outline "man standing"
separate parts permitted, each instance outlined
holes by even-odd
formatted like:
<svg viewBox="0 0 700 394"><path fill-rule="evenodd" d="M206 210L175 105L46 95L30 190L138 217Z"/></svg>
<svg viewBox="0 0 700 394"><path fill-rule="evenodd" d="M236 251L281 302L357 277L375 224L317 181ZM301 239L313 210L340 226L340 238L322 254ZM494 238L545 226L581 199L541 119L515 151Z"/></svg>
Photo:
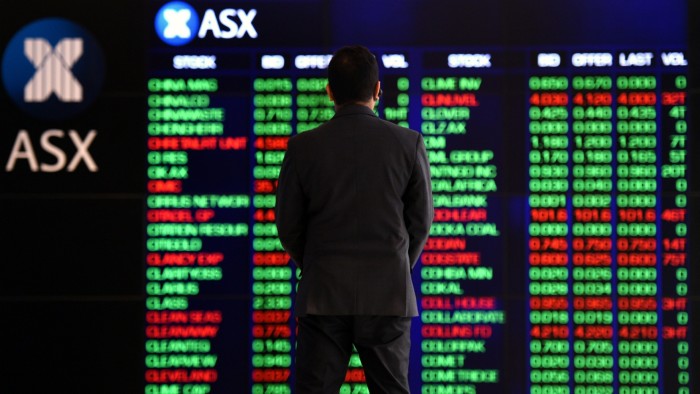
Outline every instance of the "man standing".
<svg viewBox="0 0 700 394"><path fill-rule="evenodd" d="M327 94L335 105L336 115L325 124L290 139L278 182L276 212L278 235L284 247L301 271L295 307L298 324L296 360L296 394L337 393L344 380L353 344L357 348L371 393L409 393L408 376L411 318L418 313L411 272L427 239L433 216L433 208L429 166L422 136L416 132L379 119L372 110L381 93L376 57L366 48L361 46L343 47L334 54L328 68Z"/></svg>

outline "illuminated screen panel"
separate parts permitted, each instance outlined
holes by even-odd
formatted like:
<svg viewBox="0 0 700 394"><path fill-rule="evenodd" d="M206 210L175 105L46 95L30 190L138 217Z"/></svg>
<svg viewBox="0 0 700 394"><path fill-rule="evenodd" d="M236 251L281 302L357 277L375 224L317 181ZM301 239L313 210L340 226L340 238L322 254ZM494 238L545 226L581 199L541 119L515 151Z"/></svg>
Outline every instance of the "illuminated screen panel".
<svg viewBox="0 0 700 394"><path fill-rule="evenodd" d="M535 45L459 46L434 33L427 43L385 45L379 40L367 39L379 63L383 94L375 110L382 118L422 132L431 166L436 220L414 276L420 312L412 328L411 390L422 393L689 393L693 383L691 365L689 266L686 254L688 227L688 165L687 54L681 44L631 46L590 42L569 32L570 42ZM335 111L325 92L325 71L333 48L301 32L298 45L272 27L270 12L300 15L312 2L298 2L299 11L280 4L234 9L242 46L227 45L224 27L209 19L190 46L167 46L156 40L150 53L148 119L147 329L165 333L185 332L185 337L147 338L147 391L192 390L223 392L242 388L251 393L293 393L296 326L293 311L298 272L278 241L274 220L276 182L289 139L331 119ZM204 277L165 275L165 267L186 255L205 256ZM354 352L340 393L369 393L359 356ZM223 9L214 3L195 8L208 19ZM192 316L208 317L208 321L192 322ZM232 364L236 375L223 371ZM198 338L209 327L211 336Z"/></svg>
<svg viewBox="0 0 700 394"><path fill-rule="evenodd" d="M232 385L231 375L222 372L231 366L231 339L247 332L238 326L237 311L248 306L250 297L231 297L227 289L248 286L248 281L239 277L250 272L256 277L282 274L249 269L249 244L257 241L250 233L268 230L249 223L250 193L248 118L229 110L241 104L229 91L239 81L235 78L207 75L191 76L186 73L153 71L147 82L148 96L146 225L145 376L145 392L159 392L177 387L190 392L208 392L222 381ZM255 314L253 320L267 320L275 317ZM252 294L259 292L260 285L253 285ZM172 65L177 65L183 58L174 57ZM222 182L221 179L236 179L232 182Z"/></svg>
<svg viewBox="0 0 700 394"><path fill-rule="evenodd" d="M292 391L289 384L292 355L292 335L291 320L293 267L288 263L289 259L276 236L275 217L275 184L289 137L292 133L292 82L290 78L256 77L253 81L254 96L253 125L254 166L253 171L253 244L252 269L253 277L252 323L251 332L253 337L251 362L253 383L252 392L273 392L288 393Z"/></svg>
<svg viewBox="0 0 700 394"><path fill-rule="evenodd" d="M412 388L429 393L502 391L511 384L503 377L520 370L504 354L522 351L525 368L520 385L532 393L661 392L672 386L680 392L690 388L686 259L685 252L687 188L685 143L687 130L685 99L686 69L678 52L527 52L521 57L533 60L519 76L521 91L516 98L503 96L507 71L500 53L411 49L403 51L377 48L385 93L377 109L383 118L422 131L431 165L436 218L415 276L421 312L413 327ZM282 249L273 224L276 180L289 138L331 118L334 112L324 92L326 82L323 73L329 59L326 53L288 50L247 53L250 66L234 72L249 77L224 80L180 77L168 83L240 90L234 96L248 97L229 111L247 120L228 134L226 126L201 126L222 136L211 138L211 151L229 145L229 156L200 159L212 169L227 165L214 162L244 154L228 186L215 183L220 188L242 187L236 208L244 210L252 232L239 234L247 245L229 243L223 255L245 256L236 247L250 249L248 268L219 261L216 279L245 272L250 281L250 315L234 311L236 321L249 321L248 340L225 338L247 344L246 365L251 392L293 392L294 322L292 311L297 272ZM524 227L504 232L504 195L499 193L502 173L526 172ZM505 113L512 99L524 100L521 144L527 150L518 166L507 156L494 114ZM503 284L512 279L504 256L513 230L528 234L519 254L511 252L526 268L526 282L510 291ZM356 354L352 357L342 392L368 392L361 364ZM188 182L205 189L208 182L149 180L149 190L172 184L186 191ZM504 326L510 324L521 335L516 344L505 347ZM174 190L154 191L147 201L176 201ZM149 136L149 162L168 157ZM222 102L224 94L211 90L199 103ZM186 152L169 152L173 164L186 164ZM202 308L221 322L228 320L222 310ZM171 219L190 217L178 211L158 214ZM208 207L207 215L208 223L224 207ZM222 353L207 340L207 352L196 357ZM208 387L216 387L218 369L212 368ZM507 318L522 307L521 320ZM185 289L199 281L172 285ZM249 187L250 200L240 197ZM148 82L155 87L163 79L153 79ZM510 296L522 300L513 307ZM184 300L181 309L191 309Z"/></svg>
<svg viewBox="0 0 700 394"><path fill-rule="evenodd" d="M504 366L499 357L494 357L501 349L503 338L502 326L505 322L503 303L496 290L502 287L504 270L501 234L501 205L497 196L499 167L503 159L500 141L490 138L488 114L502 112L503 102L497 94L500 88L502 68L492 67L491 53L454 53L428 51L417 57L424 63L422 69L416 69L419 78L407 82L420 90L408 100L420 115L419 129L424 136L431 171L435 216L428 243L420 260L420 364L420 389L425 392L435 392L484 389L500 391Z"/></svg>
<svg viewBox="0 0 700 394"><path fill-rule="evenodd" d="M620 392L689 392L687 306L684 295L687 288L687 270L685 262L686 211L685 144L686 135L685 104L686 68L680 54L672 51L648 52L575 52L564 57L557 53L537 53L534 76L529 77L529 235L528 250L530 270L528 288L530 295L530 392ZM553 63L560 64L571 60L555 72L547 71Z"/></svg>

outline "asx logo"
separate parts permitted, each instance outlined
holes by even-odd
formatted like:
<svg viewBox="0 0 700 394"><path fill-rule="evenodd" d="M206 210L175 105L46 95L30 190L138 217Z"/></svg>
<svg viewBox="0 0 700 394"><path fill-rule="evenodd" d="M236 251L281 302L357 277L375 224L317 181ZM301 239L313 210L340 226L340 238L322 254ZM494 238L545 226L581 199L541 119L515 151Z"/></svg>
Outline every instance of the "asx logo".
<svg viewBox="0 0 700 394"><path fill-rule="evenodd" d="M212 9L207 9L200 22L199 16L194 8L187 3L180 1L172 1L162 6L155 17L155 30L162 41L169 45L176 46L184 45L190 42L196 37L205 38L210 34L217 39L223 39L242 38L247 35L251 38L257 38L258 34L253 24L253 20L257 14L256 9L245 10L228 8L217 12Z"/></svg>
<svg viewBox="0 0 700 394"><path fill-rule="evenodd" d="M48 18L36 21L22 28L10 41L4 53L2 61L2 80L9 95L18 107L34 117L53 120L69 118L83 111L96 99L100 92L104 75L104 62L102 52L97 42L87 31L77 24L61 18Z"/></svg>

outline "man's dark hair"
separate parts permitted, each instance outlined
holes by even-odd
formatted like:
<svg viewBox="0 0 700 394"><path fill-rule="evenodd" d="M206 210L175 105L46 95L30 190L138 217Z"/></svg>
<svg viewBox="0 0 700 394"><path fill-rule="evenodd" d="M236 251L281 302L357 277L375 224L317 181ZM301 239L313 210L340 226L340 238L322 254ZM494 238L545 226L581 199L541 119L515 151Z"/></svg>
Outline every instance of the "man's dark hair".
<svg viewBox="0 0 700 394"><path fill-rule="evenodd" d="M342 105L352 101L363 102L371 100L378 78L378 68L376 57L364 46L354 45L356 46L347 46L340 49L333 55L328 67L328 83L333 94L336 105Z"/></svg>

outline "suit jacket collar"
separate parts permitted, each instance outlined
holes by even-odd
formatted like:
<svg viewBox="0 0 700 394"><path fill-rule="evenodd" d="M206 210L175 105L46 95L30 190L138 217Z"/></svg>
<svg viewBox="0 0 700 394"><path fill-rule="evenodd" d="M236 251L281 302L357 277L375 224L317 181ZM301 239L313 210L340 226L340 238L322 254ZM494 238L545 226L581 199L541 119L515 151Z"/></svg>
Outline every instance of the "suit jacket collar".
<svg viewBox="0 0 700 394"><path fill-rule="evenodd" d="M343 106L336 111L334 118L349 115L364 115L377 116L371 109L366 106L357 104L349 104Z"/></svg>

